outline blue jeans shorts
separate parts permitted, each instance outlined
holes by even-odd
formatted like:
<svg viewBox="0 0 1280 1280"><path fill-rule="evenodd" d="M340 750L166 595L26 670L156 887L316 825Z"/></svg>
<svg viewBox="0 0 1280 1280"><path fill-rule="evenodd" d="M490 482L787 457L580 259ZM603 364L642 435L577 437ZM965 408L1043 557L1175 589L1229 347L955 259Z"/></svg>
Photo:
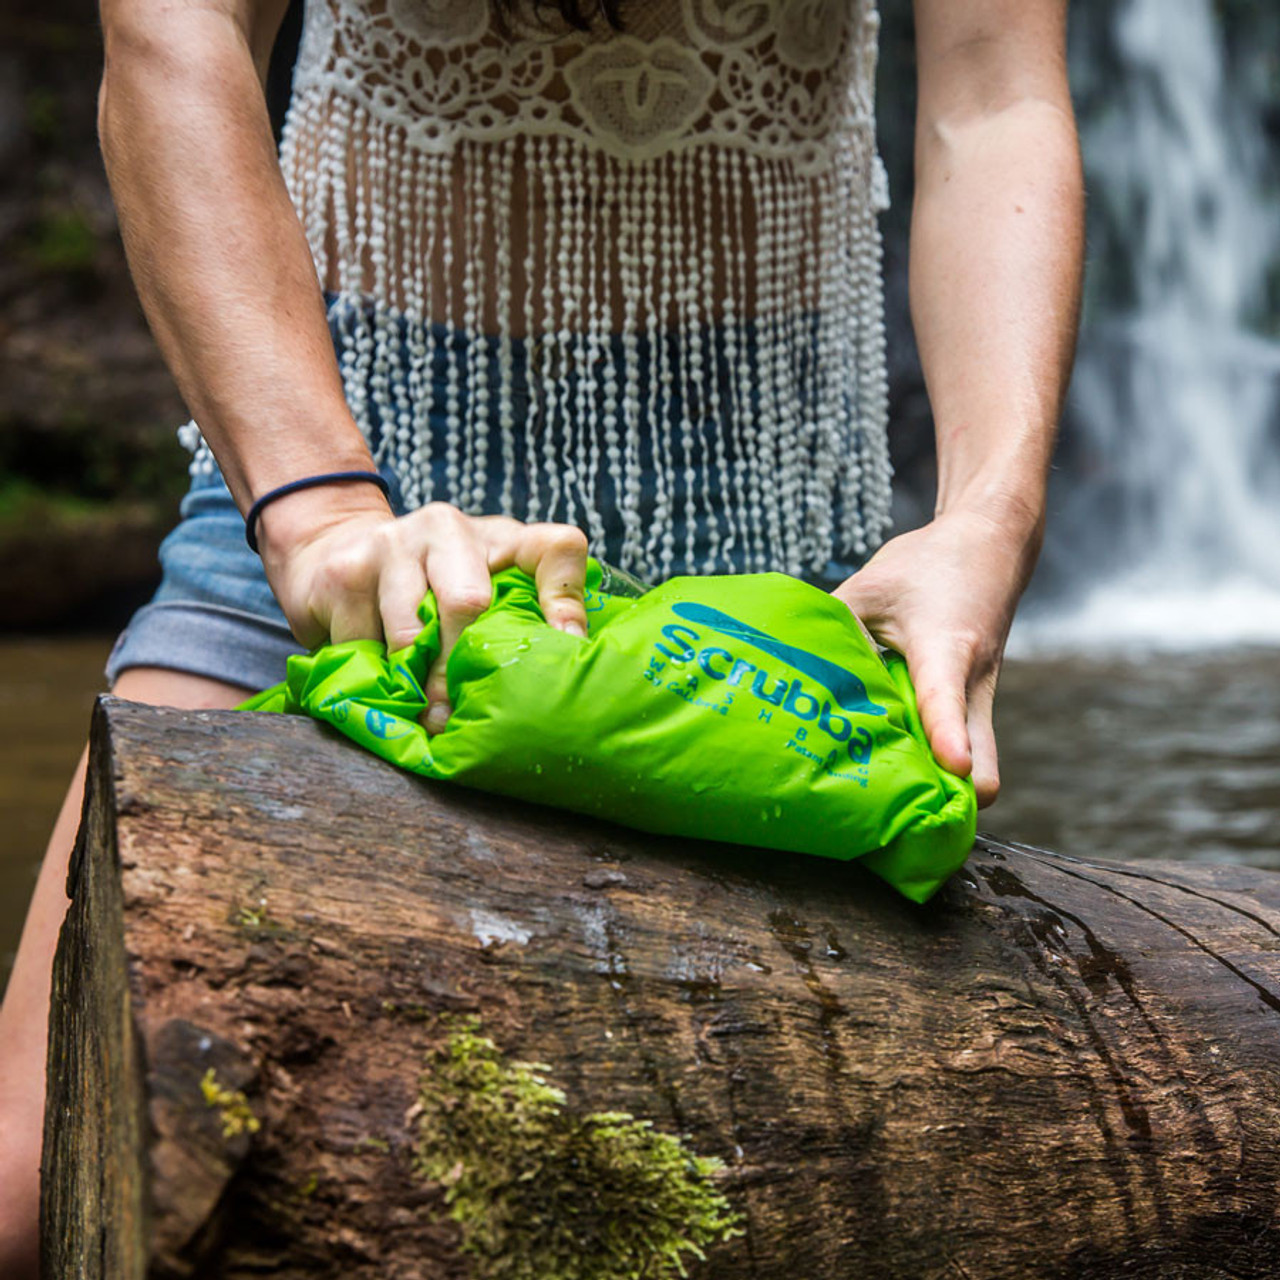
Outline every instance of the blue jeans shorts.
<svg viewBox="0 0 1280 1280"><path fill-rule="evenodd" d="M180 507L180 522L160 546L161 582L152 600L137 611L115 644L105 669L109 686L129 667L158 667L206 677L257 691L283 680L288 656L302 652L273 596L259 557L246 545L244 522L219 470L196 473ZM450 348L466 339L437 324L434 329L432 376L446 386ZM623 532L617 511L602 512L606 533L604 545L592 548L593 553L617 562ZM518 394L529 357L524 343L515 342L512 351L514 385ZM835 562L812 580L828 587L854 571L854 566ZM515 459L514 496L517 515L528 495L522 488L522 448ZM393 511L405 512L396 476L387 468L382 469L390 484ZM499 510L500 480L494 475L488 509ZM653 485L645 484L641 496L641 516L653 500ZM446 493L442 461L436 461L442 472L433 477L435 492ZM330 305L331 325L337 343L341 316ZM442 417L431 424L443 440L446 428ZM375 419L370 425L375 449L381 425ZM694 541L700 552L705 545L699 529ZM497 360L496 341L489 358ZM614 358L623 359L620 342ZM499 431L494 409L493 431ZM677 529L678 544L685 532Z"/></svg>

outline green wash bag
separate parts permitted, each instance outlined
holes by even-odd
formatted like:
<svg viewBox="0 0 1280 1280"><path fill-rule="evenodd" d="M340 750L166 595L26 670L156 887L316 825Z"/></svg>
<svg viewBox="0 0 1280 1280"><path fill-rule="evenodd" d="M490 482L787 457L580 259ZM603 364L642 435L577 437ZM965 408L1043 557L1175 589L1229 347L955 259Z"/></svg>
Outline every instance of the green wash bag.
<svg viewBox="0 0 1280 1280"><path fill-rule="evenodd" d="M463 631L447 665L452 712L445 730L431 738L416 720L425 707L422 685L440 644L434 597L428 595L418 611L425 627L412 645L389 656L377 641L352 641L289 658L286 681L245 703L243 710L308 712L394 764L413 772L610 819L640 829L863 862L909 898L922 903L962 864L974 840L976 808L972 784L939 768L926 744L905 662L896 653L878 654L839 599L784 574L676 577L636 598L603 591L601 565L588 563L586 641L546 625L532 578L514 568L495 574L492 607Z"/></svg>

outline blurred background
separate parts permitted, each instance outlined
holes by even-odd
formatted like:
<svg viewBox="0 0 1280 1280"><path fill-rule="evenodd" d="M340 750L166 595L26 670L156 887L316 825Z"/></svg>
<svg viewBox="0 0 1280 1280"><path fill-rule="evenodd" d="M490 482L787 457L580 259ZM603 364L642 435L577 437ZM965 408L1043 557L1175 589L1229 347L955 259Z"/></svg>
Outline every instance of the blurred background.
<svg viewBox="0 0 1280 1280"><path fill-rule="evenodd" d="M1271 0L1072 0L1071 66L1089 189L1089 256L1084 332L1053 478L1047 547L1014 633L997 707L1004 790L981 824L1002 835L1084 856L1241 861L1280 870L1280 236L1280 7ZM128 278L97 150L93 118L101 52L92 0L0 0L0 984L6 977L44 841L80 747L113 635L155 583L155 551L185 484L186 456L174 438L184 410L148 335ZM879 121L894 203L885 220L899 529L927 520L933 499L932 429L906 308L906 235L911 201L912 33L908 0L884 0ZM271 85L277 111L285 100L296 22L287 23Z"/></svg>

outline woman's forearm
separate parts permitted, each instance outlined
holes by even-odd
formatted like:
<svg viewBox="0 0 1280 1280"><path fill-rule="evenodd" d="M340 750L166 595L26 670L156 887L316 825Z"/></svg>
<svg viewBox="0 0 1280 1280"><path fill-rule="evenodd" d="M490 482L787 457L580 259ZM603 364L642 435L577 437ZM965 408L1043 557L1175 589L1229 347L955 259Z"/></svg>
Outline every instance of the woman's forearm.
<svg viewBox="0 0 1280 1280"><path fill-rule="evenodd" d="M935 520L892 539L836 592L881 642L906 655L928 739L942 766L960 775L971 772L980 805L994 801L1000 785L992 708L1006 637L1042 539L1047 471L1074 347L1083 251L1082 178L1065 68L1065 0L915 0L920 95L916 147L916 192L910 253L912 314L936 427L940 463Z"/></svg>
<svg viewBox="0 0 1280 1280"><path fill-rule="evenodd" d="M1018 96L989 110L968 110L950 119L922 116L917 146L917 190L912 223L910 292L913 319L936 426L939 459L938 514L960 510L990 514L1013 542L1022 540L1033 560L1041 532L1048 467L1075 344L1083 254L1083 189L1076 133L1063 81L1060 94Z"/></svg>
<svg viewBox="0 0 1280 1280"><path fill-rule="evenodd" d="M106 56L99 111L103 152L135 283L159 345L242 510L266 489L306 474L370 465L369 453L346 405L311 255L279 170L258 69L275 26L253 11L237 14L212 6L177 8L151 0L106 0L102 8ZM358 501L377 499L373 490Z"/></svg>

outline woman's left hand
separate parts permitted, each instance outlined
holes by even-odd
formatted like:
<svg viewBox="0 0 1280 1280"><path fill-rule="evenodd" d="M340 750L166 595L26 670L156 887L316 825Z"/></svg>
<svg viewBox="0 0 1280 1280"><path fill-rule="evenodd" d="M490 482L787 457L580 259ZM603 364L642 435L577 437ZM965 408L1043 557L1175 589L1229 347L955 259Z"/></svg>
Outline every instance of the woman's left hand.
<svg viewBox="0 0 1280 1280"><path fill-rule="evenodd" d="M999 789L998 759L992 717L995 691L1008 631L1040 545L1039 525L1029 536L1019 535L998 519L965 511L938 515L930 524L891 539L859 570L831 593L846 603L878 642L904 655L916 691L922 723L937 761L949 771L961 777L972 774L980 808L994 803Z"/></svg>

